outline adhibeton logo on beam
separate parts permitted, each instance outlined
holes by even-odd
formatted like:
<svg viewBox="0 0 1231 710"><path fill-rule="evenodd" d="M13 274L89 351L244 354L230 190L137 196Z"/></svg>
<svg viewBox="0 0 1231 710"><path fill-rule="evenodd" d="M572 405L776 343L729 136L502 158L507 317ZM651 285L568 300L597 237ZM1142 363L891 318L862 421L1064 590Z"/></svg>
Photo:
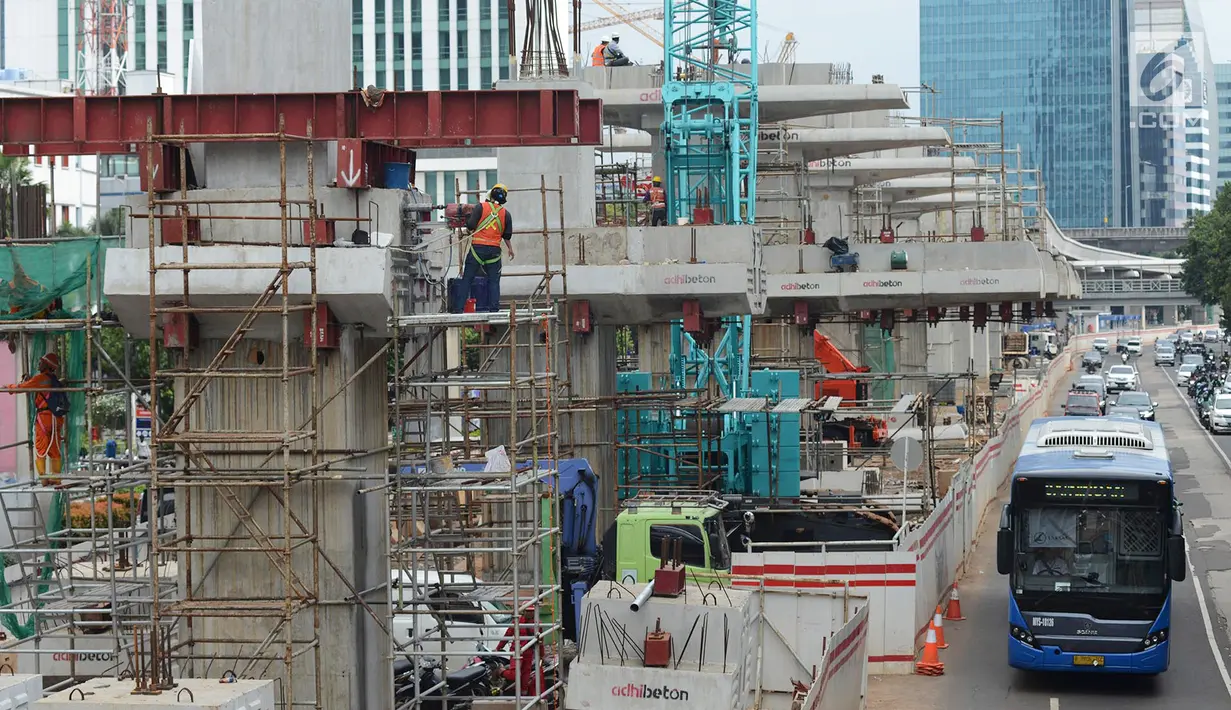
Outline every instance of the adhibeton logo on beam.
<svg viewBox="0 0 1231 710"><path fill-rule="evenodd" d="M669 285L688 285L713 284L717 282L716 276L709 276L676 275L664 278L664 284Z"/></svg>
<svg viewBox="0 0 1231 710"><path fill-rule="evenodd" d="M863 287L868 288L898 288L903 286L903 282L898 280L868 280L863 282Z"/></svg>
<svg viewBox="0 0 1231 710"><path fill-rule="evenodd" d="M817 283L806 283L792 282L790 283L785 283L780 286L780 291L811 291L820 289L821 285Z"/></svg>
<svg viewBox="0 0 1231 710"><path fill-rule="evenodd" d="M992 286L1000 284L1000 280L997 278L982 277L984 278L971 278L965 279L959 282L959 286Z"/></svg>
<svg viewBox="0 0 1231 710"><path fill-rule="evenodd" d="M628 683L624 685L612 686L611 695L618 697L688 701L689 697L689 691L667 686L656 687L640 684Z"/></svg>

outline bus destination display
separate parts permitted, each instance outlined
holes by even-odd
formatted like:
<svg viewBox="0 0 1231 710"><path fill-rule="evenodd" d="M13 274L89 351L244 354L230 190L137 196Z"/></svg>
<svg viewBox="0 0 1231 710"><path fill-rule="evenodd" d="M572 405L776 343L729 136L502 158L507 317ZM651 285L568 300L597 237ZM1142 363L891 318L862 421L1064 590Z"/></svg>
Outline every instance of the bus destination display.
<svg viewBox="0 0 1231 710"><path fill-rule="evenodd" d="M1044 483L1044 498L1050 500L1093 501L1122 502L1122 503L1135 502L1138 498L1138 484L1134 482L1122 483L1109 483L1076 481L1056 482L1049 481Z"/></svg>

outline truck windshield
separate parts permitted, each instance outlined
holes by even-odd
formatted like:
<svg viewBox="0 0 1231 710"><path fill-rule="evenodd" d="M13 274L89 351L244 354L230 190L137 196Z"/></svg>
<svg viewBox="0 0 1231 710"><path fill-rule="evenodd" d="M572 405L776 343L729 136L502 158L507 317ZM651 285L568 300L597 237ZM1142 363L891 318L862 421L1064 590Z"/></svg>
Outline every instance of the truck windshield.
<svg viewBox="0 0 1231 710"><path fill-rule="evenodd" d="M1108 616L1109 612L1119 618L1154 619L1166 597L1169 583L1165 573L1164 542L1170 504L1169 487L1137 481L1054 479L1032 479L1015 483L1013 511L1015 536L1015 563L1011 578L1012 591L1023 611L1058 611Z"/></svg>

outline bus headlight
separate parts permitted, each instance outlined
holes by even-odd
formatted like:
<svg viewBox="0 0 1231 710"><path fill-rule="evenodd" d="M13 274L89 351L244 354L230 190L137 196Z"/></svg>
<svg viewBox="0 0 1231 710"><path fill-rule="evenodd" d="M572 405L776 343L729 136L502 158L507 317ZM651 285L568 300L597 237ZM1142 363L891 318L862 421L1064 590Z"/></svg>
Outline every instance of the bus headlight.
<svg viewBox="0 0 1231 710"><path fill-rule="evenodd" d="M1168 636L1168 629L1161 629L1148 635L1142 642L1141 649L1143 650L1147 650L1154 647L1167 640Z"/></svg>
<svg viewBox="0 0 1231 710"><path fill-rule="evenodd" d="M1032 634L1028 630L1012 625L1010 631L1012 637L1022 642L1035 648L1040 648Z"/></svg>

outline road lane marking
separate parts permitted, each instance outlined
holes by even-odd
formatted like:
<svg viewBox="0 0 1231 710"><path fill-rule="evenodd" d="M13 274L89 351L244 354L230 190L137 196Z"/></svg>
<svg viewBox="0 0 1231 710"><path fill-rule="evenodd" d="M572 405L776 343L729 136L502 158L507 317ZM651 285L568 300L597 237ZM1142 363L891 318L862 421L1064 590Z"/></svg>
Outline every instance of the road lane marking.
<svg viewBox="0 0 1231 710"><path fill-rule="evenodd" d="M1231 678L1216 638L1201 581L1193 563L1188 536L1184 535L1184 541L1186 558L1198 601L1204 627L1211 650L1225 688L1231 696ZM1203 426L1183 393L1168 372L1164 370L1163 374L1181 399L1181 403L1217 453L1231 471L1231 460L1208 431Z"/></svg>
<svg viewBox="0 0 1231 710"><path fill-rule="evenodd" d="M1049 709L1052 710L1060 710L1060 706L1059 699L1055 697L1050 698Z"/></svg>

